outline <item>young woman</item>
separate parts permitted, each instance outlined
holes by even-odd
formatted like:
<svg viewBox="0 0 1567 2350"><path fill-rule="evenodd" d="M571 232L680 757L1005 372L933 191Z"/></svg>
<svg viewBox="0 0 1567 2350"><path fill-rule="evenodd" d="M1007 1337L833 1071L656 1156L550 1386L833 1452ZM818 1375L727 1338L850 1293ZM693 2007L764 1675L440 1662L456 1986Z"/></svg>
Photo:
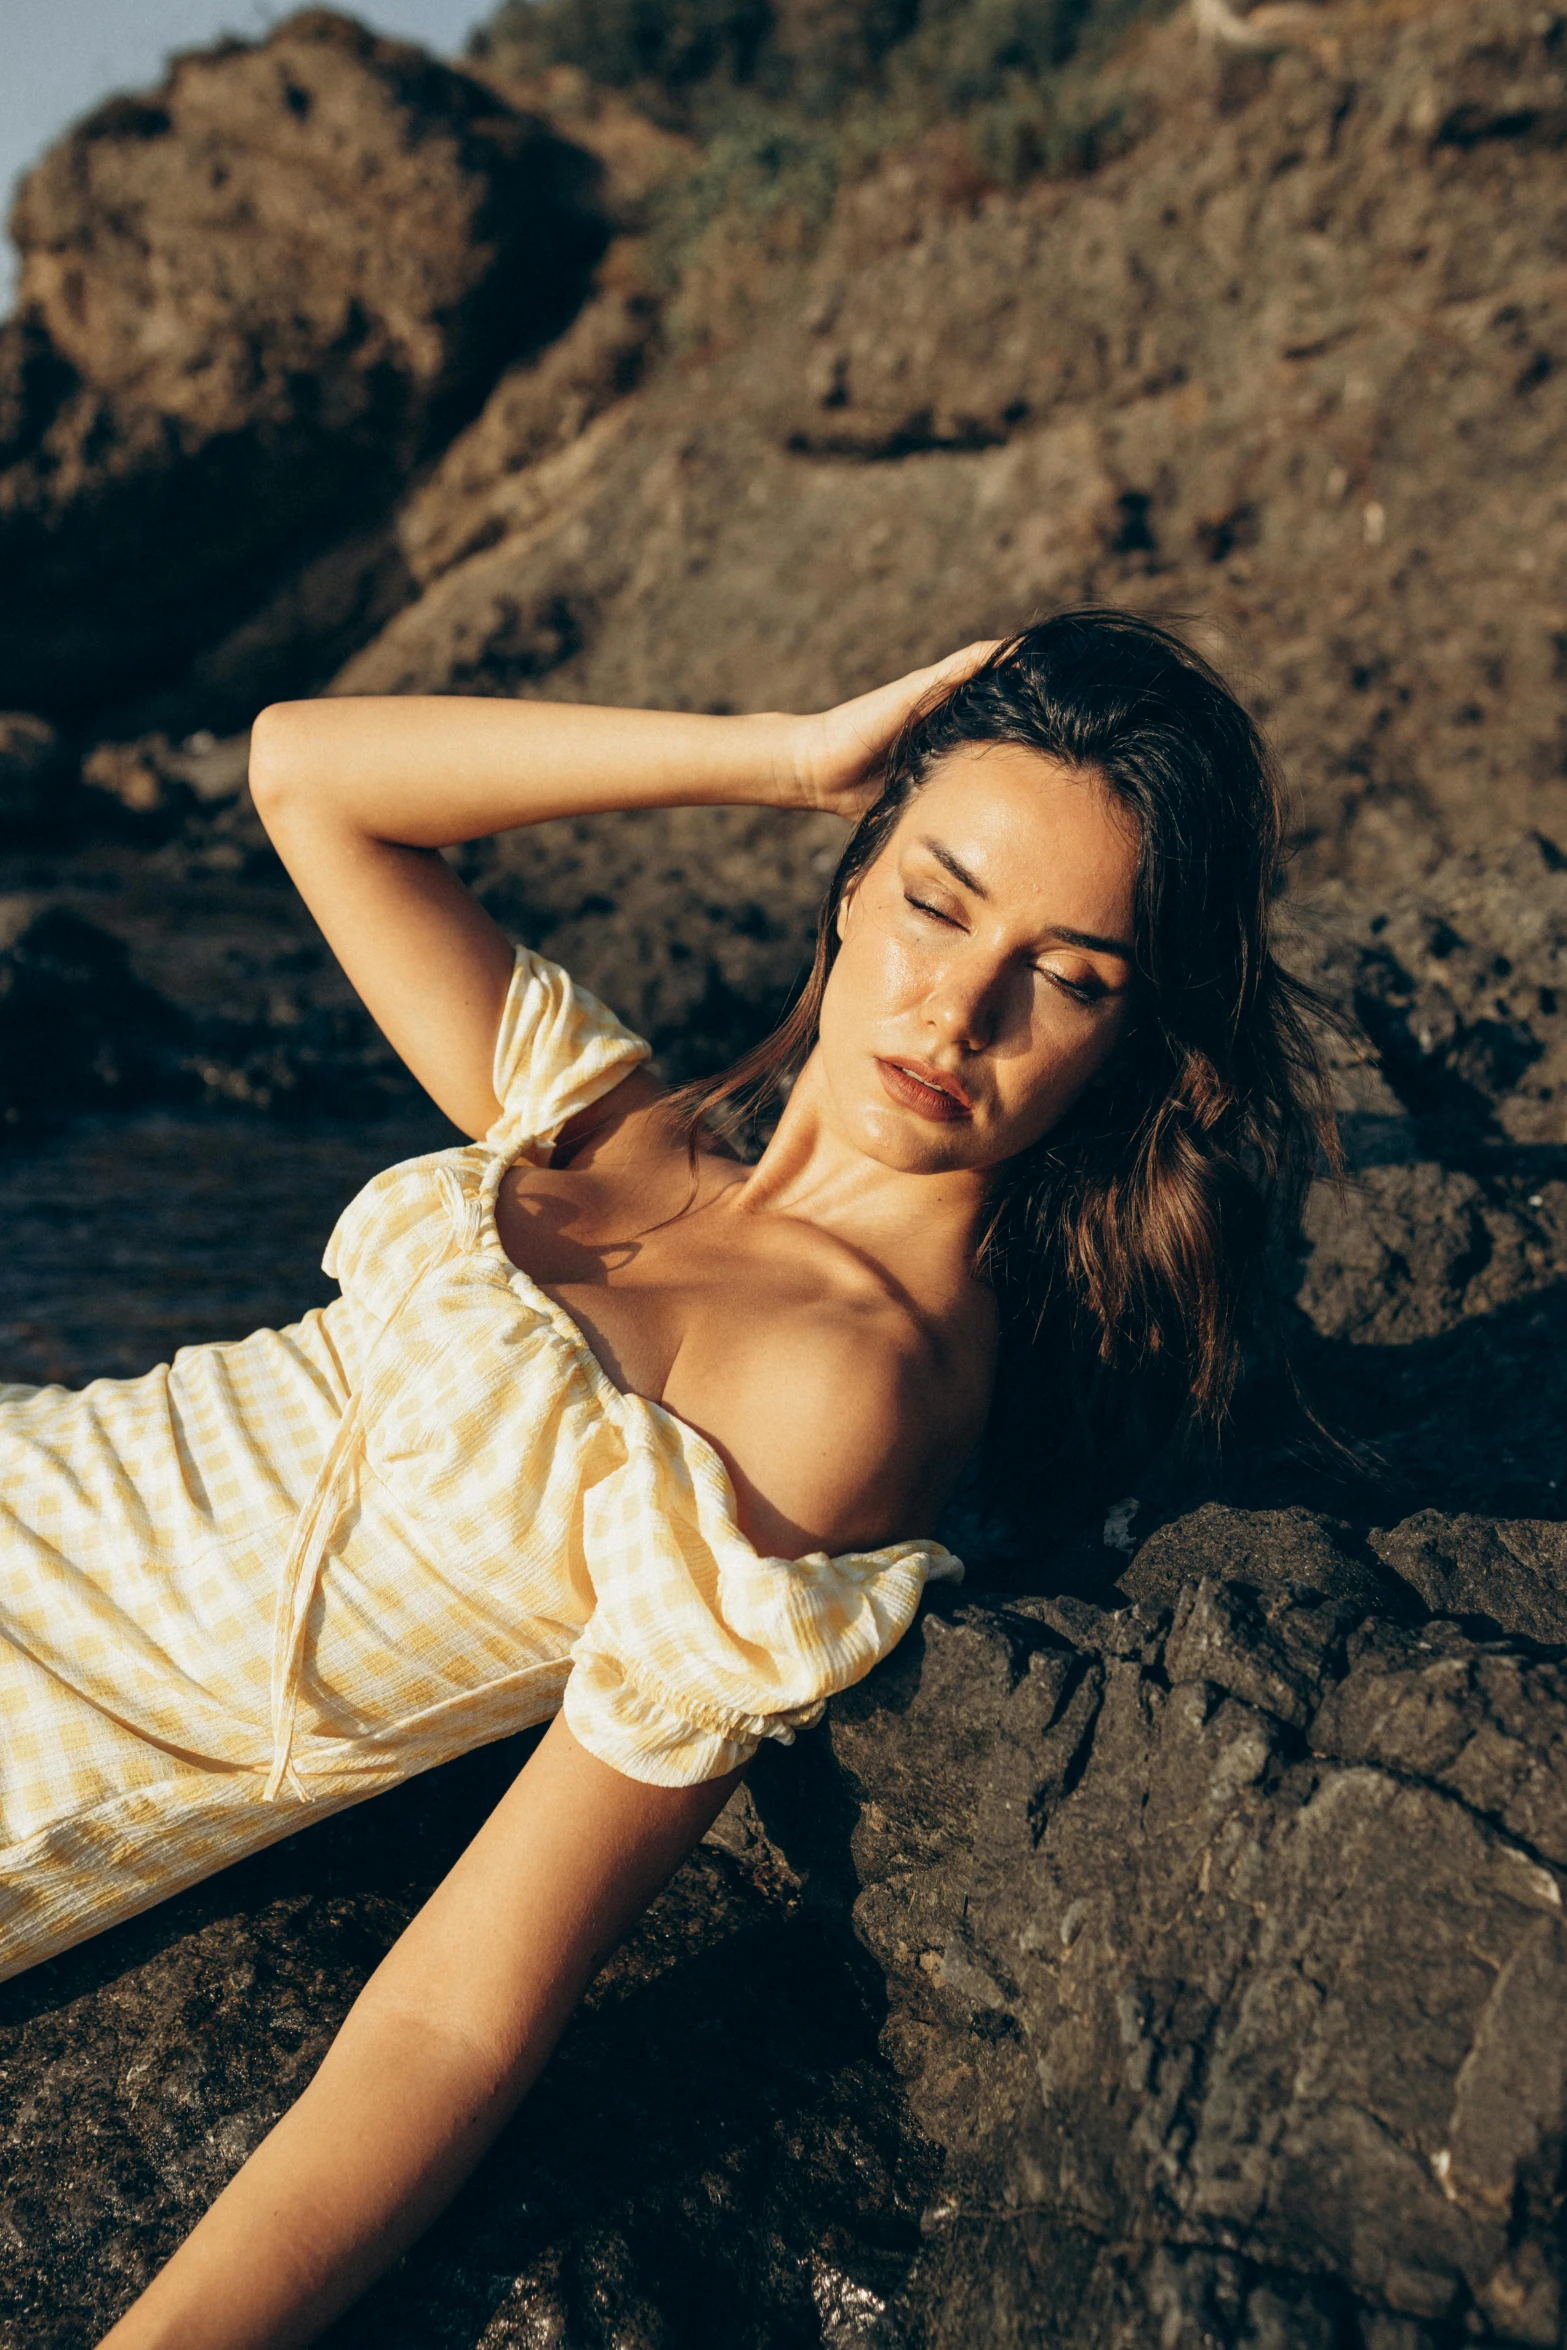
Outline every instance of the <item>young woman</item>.
<svg viewBox="0 0 1567 2350"><path fill-rule="evenodd" d="M347 1209L327 1257L343 1296L291 1329L197 1350L135 1382L1 1394L0 1965L18 1969L271 1839L478 1742L554 1717L514 1788L362 1993L315 2080L109 2339L115 2350L228 2350L308 2341L444 2204L534 2079L598 1962L711 1822L762 1736L786 1737L900 1638L927 1578L961 1571L930 1532L1005 1401L1046 1413L1027 1441L1066 1453L1118 1372L1151 1370L1211 1418L1232 1389L1266 1196L1299 1180L1313 1132L1315 1068L1293 993L1267 951L1280 807L1259 737L1215 675L1178 641L1124 614L1078 613L959 656L820 716L723 719L488 701L319 701L266 711L253 738L256 804L302 892L377 1022L473 1145L391 1169ZM556 967L508 944L439 857L440 846L572 812L743 801L856 816L803 997L777 1037L715 1085L667 1096L643 1066L647 1048ZM723 1147L726 1117L771 1090L783 1109L755 1165Z"/></svg>

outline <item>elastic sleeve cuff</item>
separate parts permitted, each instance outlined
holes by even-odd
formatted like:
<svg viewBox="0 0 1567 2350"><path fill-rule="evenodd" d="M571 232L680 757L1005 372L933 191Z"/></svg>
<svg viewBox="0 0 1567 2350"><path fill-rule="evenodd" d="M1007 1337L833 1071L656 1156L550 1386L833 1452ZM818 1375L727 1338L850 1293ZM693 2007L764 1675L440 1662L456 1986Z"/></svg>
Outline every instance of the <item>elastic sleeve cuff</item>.
<svg viewBox="0 0 1567 2350"><path fill-rule="evenodd" d="M641 1783L669 1787L698 1785L748 1764L765 1734L791 1741L788 1725L714 1715L706 1725L693 1722L660 1693L633 1679L617 1660L603 1652L577 1652L562 1704L566 1722L579 1743L606 1765Z"/></svg>

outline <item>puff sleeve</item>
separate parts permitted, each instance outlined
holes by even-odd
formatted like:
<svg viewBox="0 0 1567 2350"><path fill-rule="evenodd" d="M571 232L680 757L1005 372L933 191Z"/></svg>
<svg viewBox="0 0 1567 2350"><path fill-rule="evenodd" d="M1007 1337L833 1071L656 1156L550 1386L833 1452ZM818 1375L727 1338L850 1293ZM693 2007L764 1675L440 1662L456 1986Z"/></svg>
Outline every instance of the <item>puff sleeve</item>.
<svg viewBox="0 0 1567 2350"><path fill-rule="evenodd" d="M633 1446L626 1467L591 1495L585 1533L595 1592L595 1610L576 1644L563 1707L574 1736L597 1757L630 1778L661 1786L693 1785L745 1764L764 1737L785 1741L820 1717L826 1698L863 1678L892 1648L911 1624L926 1580L961 1578L962 1564L934 1540L902 1542L874 1552L788 1559L763 1557L739 1534L728 1477L710 1446L656 1407L643 1406L646 1440Z"/></svg>
<svg viewBox="0 0 1567 2350"><path fill-rule="evenodd" d="M569 1118L599 1099L650 1055L650 1046L556 964L520 945L495 1044L492 1083L502 1111L483 1140L490 1148L544 1162Z"/></svg>

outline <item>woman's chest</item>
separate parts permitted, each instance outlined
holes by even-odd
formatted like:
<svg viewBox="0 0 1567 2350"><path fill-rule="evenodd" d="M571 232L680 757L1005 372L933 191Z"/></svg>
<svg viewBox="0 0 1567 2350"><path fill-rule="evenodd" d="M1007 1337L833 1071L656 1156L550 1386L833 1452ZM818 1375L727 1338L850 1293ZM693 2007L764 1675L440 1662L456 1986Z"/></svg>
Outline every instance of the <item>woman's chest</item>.
<svg viewBox="0 0 1567 2350"><path fill-rule="evenodd" d="M722 1297L744 1290L743 1271L704 1219L684 1216L691 1190L683 1169L679 1187L582 1173L516 1168L506 1176L496 1200L496 1226L505 1255L571 1317L607 1374L619 1389L661 1402L676 1356Z"/></svg>

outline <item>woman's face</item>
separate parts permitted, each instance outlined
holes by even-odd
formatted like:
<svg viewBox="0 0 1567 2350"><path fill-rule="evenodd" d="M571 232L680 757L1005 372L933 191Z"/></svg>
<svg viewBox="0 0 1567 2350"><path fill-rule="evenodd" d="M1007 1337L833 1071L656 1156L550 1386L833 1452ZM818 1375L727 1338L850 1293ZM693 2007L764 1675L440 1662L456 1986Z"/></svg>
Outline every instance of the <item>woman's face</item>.
<svg viewBox="0 0 1567 2350"><path fill-rule="evenodd" d="M834 1120L848 1140L884 1166L920 1173L996 1167L1053 1128L1109 1059L1128 1023L1133 992L1132 929L1138 843L1129 820L1099 785L1017 746L967 746L946 758L904 811L889 841L839 910L840 950L827 983L820 1027L820 1061Z"/></svg>

